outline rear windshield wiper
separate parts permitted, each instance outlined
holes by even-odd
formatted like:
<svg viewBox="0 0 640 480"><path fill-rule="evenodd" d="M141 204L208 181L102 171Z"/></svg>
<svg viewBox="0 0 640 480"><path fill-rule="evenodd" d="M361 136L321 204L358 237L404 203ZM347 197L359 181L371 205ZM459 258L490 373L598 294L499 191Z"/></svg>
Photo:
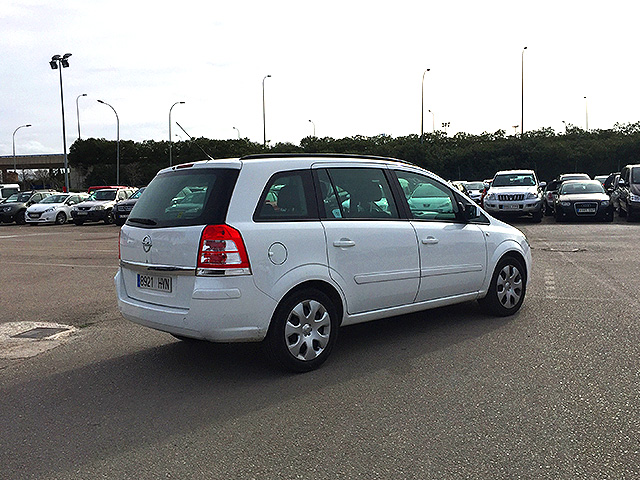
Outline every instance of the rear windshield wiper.
<svg viewBox="0 0 640 480"><path fill-rule="evenodd" d="M128 221L131 222L138 223L146 225L157 225L157 222L151 219L141 218L137 218L133 217L135 218L129 218Z"/></svg>

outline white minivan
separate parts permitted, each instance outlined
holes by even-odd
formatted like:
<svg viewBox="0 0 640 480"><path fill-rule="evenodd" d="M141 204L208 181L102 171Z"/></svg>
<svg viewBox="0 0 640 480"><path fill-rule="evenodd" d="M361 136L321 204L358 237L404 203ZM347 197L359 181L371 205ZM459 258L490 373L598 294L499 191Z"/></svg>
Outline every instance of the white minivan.
<svg viewBox="0 0 640 480"><path fill-rule="evenodd" d="M495 315L513 315L521 307L532 267L529 243L519 230L491 217L466 196L439 177L415 165L387 158L346 155L267 154L179 165L161 170L136 204L119 235L120 268L115 277L119 309L125 318L183 339L203 339L215 342L264 341L268 355L283 367L295 371L310 371L325 362L335 343L339 327L476 299ZM429 195L411 196L418 189Z"/></svg>
<svg viewBox="0 0 640 480"><path fill-rule="evenodd" d="M17 184L0 184L0 202L4 201L6 199L12 195L12 194L17 193L20 191L20 186Z"/></svg>

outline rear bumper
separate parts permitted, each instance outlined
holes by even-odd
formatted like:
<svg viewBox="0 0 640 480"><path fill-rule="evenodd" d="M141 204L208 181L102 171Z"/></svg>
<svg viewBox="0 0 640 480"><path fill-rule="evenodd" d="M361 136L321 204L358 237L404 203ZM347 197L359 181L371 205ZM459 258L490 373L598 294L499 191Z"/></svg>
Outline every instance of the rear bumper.
<svg viewBox="0 0 640 480"><path fill-rule="evenodd" d="M201 284L195 287L188 308L164 306L131 298L127 293L121 269L114 278L119 309L124 318L135 323L172 334L217 342L254 342L261 341L265 338L271 318L276 307L276 302L258 290L250 276L234 279L235 285L230 288L214 284L206 285L208 280L220 281L220 279L202 279Z"/></svg>

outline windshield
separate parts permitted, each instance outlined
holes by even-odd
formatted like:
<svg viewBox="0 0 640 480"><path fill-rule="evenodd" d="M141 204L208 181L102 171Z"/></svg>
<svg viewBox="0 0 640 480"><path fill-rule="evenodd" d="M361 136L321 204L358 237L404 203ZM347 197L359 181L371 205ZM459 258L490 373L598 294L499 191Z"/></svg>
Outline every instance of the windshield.
<svg viewBox="0 0 640 480"><path fill-rule="evenodd" d="M98 190L94 192L93 192L91 196L90 200L97 201L105 201L114 200L116 197L117 191L115 190Z"/></svg>
<svg viewBox="0 0 640 480"><path fill-rule="evenodd" d="M7 203L17 202L20 194L16 193L7 198L5 201Z"/></svg>
<svg viewBox="0 0 640 480"><path fill-rule="evenodd" d="M133 194L130 198L131 199L138 199L145 189L147 187L142 187Z"/></svg>
<svg viewBox="0 0 640 480"><path fill-rule="evenodd" d="M163 227L172 226L184 226L222 223L226 215L230 196L238 174L237 170L212 168L172 171L156 176L146 188L145 192L136 203L126 223L138 226Z"/></svg>
<svg viewBox="0 0 640 480"><path fill-rule="evenodd" d="M39 202L39 203L46 204L52 204L63 203L67 199L69 195L67 194L55 194L57 195L52 195L47 197Z"/></svg>
<svg viewBox="0 0 640 480"><path fill-rule="evenodd" d="M636 184L640 183L640 167L636 167L632 169L631 174L631 183Z"/></svg>
<svg viewBox="0 0 640 480"><path fill-rule="evenodd" d="M516 186L532 186L536 185L535 179L532 174L520 173L516 173L512 174L504 174L496 175L491 186L495 187Z"/></svg>
<svg viewBox="0 0 640 480"><path fill-rule="evenodd" d="M603 186L597 181L591 182L575 182L567 183L563 184L560 190L560 195L573 194L598 193L605 193Z"/></svg>

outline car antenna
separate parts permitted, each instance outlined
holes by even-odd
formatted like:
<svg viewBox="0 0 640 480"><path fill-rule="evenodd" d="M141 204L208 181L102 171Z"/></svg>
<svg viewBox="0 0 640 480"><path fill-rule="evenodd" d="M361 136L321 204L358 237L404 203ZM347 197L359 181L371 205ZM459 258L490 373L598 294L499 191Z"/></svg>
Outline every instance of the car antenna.
<svg viewBox="0 0 640 480"><path fill-rule="evenodd" d="M214 158L203 149L195 140L192 136L188 134L184 128L177 122L176 123L180 128L190 139L190 141L196 145L210 160L214 160Z"/></svg>

